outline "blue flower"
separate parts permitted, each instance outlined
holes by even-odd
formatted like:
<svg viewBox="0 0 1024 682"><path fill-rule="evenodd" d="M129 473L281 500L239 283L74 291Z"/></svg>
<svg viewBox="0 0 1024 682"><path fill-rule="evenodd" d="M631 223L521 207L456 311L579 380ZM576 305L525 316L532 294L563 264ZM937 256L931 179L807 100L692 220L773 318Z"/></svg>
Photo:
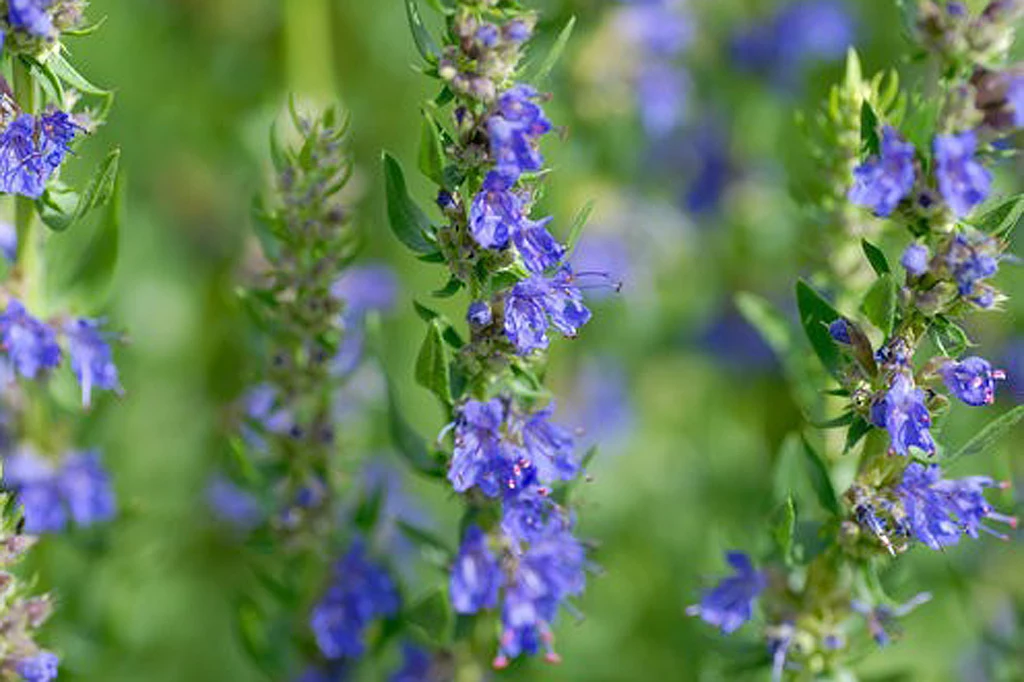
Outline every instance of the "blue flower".
<svg viewBox="0 0 1024 682"><path fill-rule="evenodd" d="M1010 80L1007 94L1007 98L1013 111L1013 124L1017 127L1024 127L1024 76L1018 76Z"/></svg>
<svg viewBox="0 0 1024 682"><path fill-rule="evenodd" d="M677 7L661 2L634 4L621 10L619 17L619 23L625 36L635 45L649 55L666 58L672 58L680 55L688 48L694 33L693 24L689 17Z"/></svg>
<svg viewBox="0 0 1024 682"><path fill-rule="evenodd" d="M511 189L515 183L515 178L492 170L486 175L482 188L474 198L470 207L469 218L470 233L478 244L484 248L503 249L508 246L511 235L516 234L524 220L522 199Z"/></svg>
<svg viewBox="0 0 1024 682"><path fill-rule="evenodd" d="M112 359L111 349L105 336L100 330L100 320L83 319L74 320L65 325L65 333L67 338L72 370L81 384L83 407L90 407L93 387L107 390L120 391L118 371Z"/></svg>
<svg viewBox="0 0 1024 682"><path fill-rule="evenodd" d="M68 523L67 512L63 503L57 472L51 463L28 450L22 449L5 460L3 468L3 480L5 487L15 492L23 510L25 532L33 534L62 532Z"/></svg>
<svg viewBox="0 0 1024 682"><path fill-rule="evenodd" d="M391 616L398 612L400 605L397 588L389 573L382 567L368 560L364 543L358 539L334 568L334 581L322 599L313 609L310 625L321 653L328 659L336 659L344 657L357 658L363 654L365 629L376 619Z"/></svg>
<svg viewBox="0 0 1024 682"><path fill-rule="evenodd" d="M403 660L401 668L391 675L388 682L430 682L432 678L433 660L429 652L420 647L407 642L402 645Z"/></svg>
<svg viewBox="0 0 1024 682"><path fill-rule="evenodd" d="M11 299L5 312L0 315L0 340L10 360L21 375L29 379L35 379L42 371L56 368L61 362L61 351L56 339L56 334L49 326L30 315L19 301Z"/></svg>
<svg viewBox="0 0 1024 682"><path fill-rule="evenodd" d="M54 0L9 0L9 6L7 19L12 28L24 31L34 36L44 38L52 38L55 34L55 29L50 15L46 10L52 5Z"/></svg>
<svg viewBox="0 0 1024 682"><path fill-rule="evenodd" d="M972 300L980 305L984 302L987 290L980 282L995 275L999 266L997 242L989 237L979 233L966 234L961 232L956 234L949 244L944 258L946 266L956 282L959 294Z"/></svg>
<svg viewBox="0 0 1024 682"><path fill-rule="evenodd" d="M464 492L477 485L485 494L492 497L498 495L501 488L497 473L502 469L505 455L501 431L505 415L505 407L500 399L492 399L486 402L471 400L463 404L455 422L454 449L448 476L455 491Z"/></svg>
<svg viewBox="0 0 1024 682"><path fill-rule="evenodd" d="M492 312L489 304L483 301L475 301L468 306L467 315L467 321L470 325L479 328L489 326L492 320Z"/></svg>
<svg viewBox="0 0 1024 682"><path fill-rule="evenodd" d="M984 497L984 489L1000 485L990 478L982 476L969 477L961 479L943 479L939 466L934 464L926 466L913 461L906 469L901 482L896 488L896 492L903 505L904 516L899 520L906 530L931 549L937 550L957 544L964 533L976 538L980 529L998 536L996 532L982 525L983 520L988 519L1003 522L1015 528L1017 522L1015 518L996 513Z"/></svg>
<svg viewBox="0 0 1024 682"><path fill-rule="evenodd" d="M245 530L253 528L261 522L264 515L258 499L253 495L222 476L217 476L211 480L206 489L206 498L215 515L221 520L240 530Z"/></svg>
<svg viewBox="0 0 1024 682"><path fill-rule="evenodd" d="M580 434L579 452L584 452L599 444L602 456L612 451L620 451L629 439L635 420L626 370L618 359L610 356L588 357L577 376L568 417L564 420L573 426L575 431Z"/></svg>
<svg viewBox="0 0 1024 682"><path fill-rule="evenodd" d="M843 318L838 318L829 325L828 330L832 339L845 345L850 345L852 342L849 331L849 323Z"/></svg>
<svg viewBox="0 0 1024 682"><path fill-rule="evenodd" d="M65 112L56 111L43 114L37 118L27 114L20 115L0 133L0 192L18 194L35 199L41 196L50 177L59 168L70 149L69 145L79 129Z"/></svg>
<svg viewBox="0 0 1024 682"><path fill-rule="evenodd" d="M46 651L42 651L32 657L24 658L18 661L15 667L18 674L27 682L48 682L57 679L58 673L59 658L53 653Z"/></svg>
<svg viewBox="0 0 1024 682"><path fill-rule="evenodd" d="M896 627L896 619L905 616L919 606L931 600L931 594L923 591L904 604L892 606L886 605L871 606L858 600L854 600L850 603L853 610L864 616L867 621L868 628L878 646L883 647L888 645L892 640L891 631Z"/></svg>
<svg viewBox="0 0 1024 682"><path fill-rule="evenodd" d="M497 44L500 36L498 28L494 24L488 23L483 23L477 30L475 38L485 47L492 48Z"/></svg>
<svg viewBox="0 0 1024 682"><path fill-rule="evenodd" d="M499 591L503 581L503 575L500 564L488 547L488 538L476 525L470 525L466 530L450 578L450 596L454 610L458 613L470 614L496 606Z"/></svg>
<svg viewBox="0 0 1024 682"><path fill-rule="evenodd" d="M115 499L109 476L101 465L98 452L83 452L70 454L64 461L58 477L58 486L75 522L82 527L110 520L116 513Z"/></svg>
<svg viewBox="0 0 1024 682"><path fill-rule="evenodd" d="M533 30L528 24L520 20L513 20L504 26L502 31L506 39L513 43L523 43L531 37Z"/></svg>
<svg viewBox="0 0 1024 682"><path fill-rule="evenodd" d="M571 270L564 266L549 279L537 274L516 284L506 297L505 306L505 332L520 354L526 355L535 350L546 348L548 344L547 329L549 322L565 336L574 337L578 331L590 318L590 311L583 305L582 296Z"/></svg>
<svg viewBox="0 0 1024 682"><path fill-rule="evenodd" d="M398 287L396 276L391 268L382 264L366 264L349 268L331 285L331 296L345 304L343 318L350 324L361 319L369 312L376 311L381 312L386 311L393 307Z"/></svg>
<svg viewBox="0 0 1024 682"><path fill-rule="evenodd" d="M934 140L935 172L940 193L956 217L961 218L965 216L988 196L991 188L992 177L987 169L975 160L976 136L972 130L956 135L937 135Z"/></svg>
<svg viewBox="0 0 1024 682"><path fill-rule="evenodd" d="M912 191L915 181L915 170L914 166L915 150L912 144L902 141L897 131L890 126L886 126L883 131L880 156L872 156L854 170L854 183L848 195L851 202L858 205L872 208L877 216L890 216L901 200Z"/></svg>
<svg viewBox="0 0 1024 682"><path fill-rule="evenodd" d="M496 668L505 667L511 659L523 654L533 655L544 647L548 661L559 661L553 645L554 639L551 626L561 605L570 597L580 595L585 587L586 558L584 548L568 529L560 524L548 524L548 531L538 538L520 555L513 560L514 568L507 582L502 607L502 631L499 641L499 652L494 662Z"/></svg>
<svg viewBox="0 0 1024 682"><path fill-rule="evenodd" d="M540 170L543 166L543 159L536 147L539 138L551 130L551 124L536 101L540 95L531 86L517 85L502 93L498 99L494 114L488 119L487 126L490 139L491 154L499 173L509 178L517 179L524 172Z"/></svg>
<svg viewBox="0 0 1024 682"><path fill-rule="evenodd" d="M912 379L902 373L897 373L891 382L890 387L884 398L873 405L871 411L871 418L875 426L887 429L890 435L891 451L904 456L908 456L911 445L929 454L934 453L935 445L929 430L931 423L931 419L926 406L924 391L915 387Z"/></svg>
<svg viewBox="0 0 1024 682"><path fill-rule="evenodd" d="M925 245L918 243L913 243L907 247L901 258L901 263L910 276L919 277L926 273L929 268L930 254L928 249Z"/></svg>
<svg viewBox="0 0 1024 682"><path fill-rule="evenodd" d="M5 221L0 221L0 255L9 262L14 263L17 257L17 247L18 241L16 228L12 223Z"/></svg>
<svg viewBox="0 0 1024 682"><path fill-rule="evenodd" d="M550 482L570 480L575 477L580 469L574 455L574 438L568 430L550 422L550 418L554 411L554 403L521 419L515 427L521 439L526 456L536 471L537 479L546 483Z"/></svg>
<svg viewBox="0 0 1024 682"><path fill-rule="evenodd" d="M532 543L547 533L549 523L562 521L553 519L557 512L557 507L547 494L542 493L537 487L530 487L519 494L504 501L502 508L502 518L501 525L502 531L513 543Z"/></svg>
<svg viewBox="0 0 1024 682"><path fill-rule="evenodd" d="M940 373L948 389L957 397L969 406L982 406L990 404L995 400L995 380L1005 379L1005 374L998 370L993 370L989 362L979 357L969 357L959 361L951 361L942 366Z"/></svg>
<svg viewBox="0 0 1024 682"><path fill-rule="evenodd" d="M548 217L539 221L525 220L518 226L518 230L514 234L514 242L526 268L529 272L537 274L542 273L560 262L565 253L565 247L555 240L545 227L551 222L552 218Z"/></svg>
<svg viewBox="0 0 1024 682"><path fill-rule="evenodd" d="M726 552L726 562L734 569L735 574L722 579L717 586L705 591L699 604L688 608L687 613L691 615L699 615L705 622L720 628L723 633L731 633L750 620L754 601L767 586L767 578L763 572L755 570L748 555L741 552Z"/></svg>
<svg viewBox="0 0 1024 682"><path fill-rule="evenodd" d="M669 64L651 63L645 65L638 74L637 93L641 121L648 135L657 138L666 136L678 127L685 117L691 80L686 72Z"/></svg>

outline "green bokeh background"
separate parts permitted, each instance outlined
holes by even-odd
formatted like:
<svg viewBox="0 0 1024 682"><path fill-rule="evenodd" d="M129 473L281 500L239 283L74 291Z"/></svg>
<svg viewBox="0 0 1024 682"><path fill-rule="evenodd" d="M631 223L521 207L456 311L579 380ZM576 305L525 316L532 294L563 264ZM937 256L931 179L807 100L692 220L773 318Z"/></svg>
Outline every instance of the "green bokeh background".
<svg viewBox="0 0 1024 682"><path fill-rule="evenodd" d="M236 548L211 524L201 491L225 452L224 407L250 378L243 357L248 329L233 296L250 252L248 202L266 179L266 131L292 89L334 95L351 111L356 174L351 191L366 257L388 260L403 284L396 312L384 323L384 362L416 426L426 435L442 427L440 410L410 379L422 328L408 301L443 285L443 274L401 252L385 224L378 156L386 148L414 168L421 104L433 85L411 68L417 59L399 0L92 0L89 15L108 19L98 34L69 43L73 60L91 79L118 91L110 121L69 164L68 175L81 174L111 146L121 146L129 194L110 318L129 332L130 343L118 354L127 396L95 409L86 440L104 449L123 512L110 527L44 540L32 565L60 605L43 638L64 657L61 680L224 682L265 679L248 660L235 631L234 594L244 585ZM631 295L628 281L622 296L595 306L596 319L578 342L556 342L551 372L558 391L568 392L584 357L598 352L618 357L628 371L634 417L633 432L617 450L599 457L581 498L581 532L597 544L592 558L600 568L579 605L583 620L563 617L558 634L561 666L529 661L498 677L520 680L729 680L730 643L683 613L710 577L723 571L722 550L763 546L763 520L772 511L771 465L784 435L802 424L799 412L777 371L749 371L716 358L692 341L737 290L750 290L784 302L794 280L816 258L803 247L809 227L786 194L786 158L801 141L792 124L794 112L817 102L842 70L837 63L812 71L800 93L784 95L729 70L716 39L772 3L729 0L690 3L704 26L693 55L697 97L713 97L731 122L735 154L753 167L715 219L653 218L642 209L671 202L681 179L647 175L643 141L629 102L614 96L607 115L593 110L585 77L604 45L612 3L589 0L545 0L544 40L572 14L580 19L574 39L548 84L551 116L567 133L545 144L554 173L545 203L562 231L582 203L595 198L597 226L636 208L630 229L639 233L660 220L660 259L642 274L652 283L642 301ZM1007 544L986 536L940 555L917 549L893 578L894 593L905 598L927 588L937 599L905 619L906 639L866 660L862 668L870 679L959 680L959 665L1000 612L1024 601L1024 563L1018 538ZM872 0L851 5L860 18L858 46L868 73L883 67L904 51L894 7ZM1020 331L1019 301L973 325L983 354L993 356ZM997 453L958 466L957 474L986 472L1023 481L1018 430ZM455 500L412 480L436 526L454 539ZM955 408L945 431L948 442L959 443L994 413ZM1019 268L1005 267L999 284L1021 301L1024 285ZM1019 186L1019 166L1004 168L1003 187ZM412 187L426 203L430 187L417 177ZM1013 509L1012 493L997 496L1002 509ZM460 299L440 305L457 319Z"/></svg>

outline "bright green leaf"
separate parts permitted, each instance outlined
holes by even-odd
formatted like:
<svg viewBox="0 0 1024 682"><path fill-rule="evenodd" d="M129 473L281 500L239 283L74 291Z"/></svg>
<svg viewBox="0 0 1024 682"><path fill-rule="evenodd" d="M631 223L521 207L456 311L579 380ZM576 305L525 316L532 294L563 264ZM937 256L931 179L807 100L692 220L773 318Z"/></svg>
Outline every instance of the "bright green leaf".
<svg viewBox="0 0 1024 682"><path fill-rule="evenodd" d="M988 450L1004 437L1024 419L1024 405L1019 405L990 422L965 444L946 459L949 463L961 458L982 454Z"/></svg>
<svg viewBox="0 0 1024 682"><path fill-rule="evenodd" d="M878 278L866 294L860 309L871 323L888 337L893 328L896 316L897 304L897 291L898 287L892 275L886 274Z"/></svg>
<svg viewBox="0 0 1024 682"><path fill-rule="evenodd" d="M889 274L891 271L888 261L884 253L878 247L863 238L862 243L862 248L869 262L877 275L881 276L885 274Z"/></svg>
<svg viewBox="0 0 1024 682"><path fill-rule="evenodd" d="M839 313L822 297L813 289L803 281L798 281L796 289L798 308L800 312L801 324L813 349L827 370L836 377L840 374L842 366L842 356L828 330L828 325L840 317Z"/></svg>
<svg viewBox="0 0 1024 682"><path fill-rule="evenodd" d="M437 251L435 245L428 240L426 235L431 233L430 221L425 214L411 198L408 193L404 174L398 161L384 151L383 160L388 221L394 234L404 245L417 254L431 254Z"/></svg>
<svg viewBox="0 0 1024 682"><path fill-rule="evenodd" d="M451 395L450 368L448 352L442 334L442 326L439 319L434 319L429 323L426 336L421 346L415 366L415 378L418 384L431 391L446 405L450 405L452 401Z"/></svg>

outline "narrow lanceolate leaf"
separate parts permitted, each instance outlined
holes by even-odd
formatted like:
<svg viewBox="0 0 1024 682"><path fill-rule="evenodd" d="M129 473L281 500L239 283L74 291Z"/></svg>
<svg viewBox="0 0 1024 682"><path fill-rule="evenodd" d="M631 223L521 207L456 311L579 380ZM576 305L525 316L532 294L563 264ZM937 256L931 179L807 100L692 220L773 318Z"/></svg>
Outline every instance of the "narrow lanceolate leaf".
<svg viewBox="0 0 1024 682"><path fill-rule="evenodd" d="M819 294L803 281L798 281L796 289L798 306L802 326L813 349L827 370L836 377L840 374L842 367L842 355L828 332L828 325L840 317L839 313Z"/></svg>
<svg viewBox="0 0 1024 682"><path fill-rule="evenodd" d="M431 592L414 603L404 614L406 621L422 630L423 634L431 641L439 644L447 641L449 632L454 621L448 598L442 588L434 588Z"/></svg>
<svg viewBox="0 0 1024 682"><path fill-rule="evenodd" d="M842 510L831 480L827 467L818 454L806 439L802 438L804 452L807 469L811 484L822 507L836 516L840 515Z"/></svg>
<svg viewBox="0 0 1024 682"><path fill-rule="evenodd" d="M447 186L445 171L445 160L442 142L437 123L428 110L424 109L423 115L418 162L418 166L421 172L429 179L441 186Z"/></svg>
<svg viewBox="0 0 1024 682"><path fill-rule="evenodd" d="M865 239L862 242L862 248L868 260L876 274L880 276L891 273L891 268L883 251Z"/></svg>
<svg viewBox="0 0 1024 682"><path fill-rule="evenodd" d="M871 323L888 337L894 327L897 305L897 285L895 279L888 273L878 278L866 294L860 309Z"/></svg>
<svg viewBox="0 0 1024 682"><path fill-rule="evenodd" d="M112 91L96 86L78 72L64 57L61 50L52 50L46 60L46 64L52 72L66 84L80 93L99 97L103 103L96 115L97 120L104 120L112 105L114 96Z"/></svg>
<svg viewBox="0 0 1024 682"><path fill-rule="evenodd" d="M408 21L417 49L422 57L429 63L435 62L438 54L438 50L437 46L423 22L416 0L405 0L405 6Z"/></svg>
<svg viewBox="0 0 1024 682"><path fill-rule="evenodd" d="M424 440L409 424L401 413L393 387L389 380L387 393L388 403L388 420L391 439L398 452L415 471L430 477L444 477L444 468L440 461L431 453Z"/></svg>
<svg viewBox="0 0 1024 682"><path fill-rule="evenodd" d="M934 318L928 329L928 334L941 352L945 355L951 357L958 357L973 345L966 333L961 327L946 317L939 315Z"/></svg>
<svg viewBox="0 0 1024 682"><path fill-rule="evenodd" d="M443 338L442 326L440 320L436 318L429 323L426 335L419 352L415 367L415 376L417 383L431 391L446 405L450 405L452 401L450 375L450 365L447 346Z"/></svg>
<svg viewBox="0 0 1024 682"><path fill-rule="evenodd" d="M411 198L408 193L405 177L400 163L385 151L383 158L388 221L394 234L404 245L417 254L432 254L438 250L426 236L431 232L430 222L426 215Z"/></svg>
<svg viewBox="0 0 1024 682"><path fill-rule="evenodd" d="M811 422L815 427L821 429L829 429L838 428L852 424L854 420L855 416L851 411L840 416L830 420L819 422Z"/></svg>
<svg viewBox="0 0 1024 682"><path fill-rule="evenodd" d="M869 155L878 155L880 147L878 132L878 118L869 102L866 100L862 103L861 114L861 138L862 150Z"/></svg>
<svg viewBox="0 0 1024 682"><path fill-rule="evenodd" d="M793 545L793 540L796 522L796 507L792 495L787 495L785 500L779 509L773 515L772 535L784 561L788 565L792 563Z"/></svg>
<svg viewBox="0 0 1024 682"><path fill-rule="evenodd" d="M585 227L593 211L596 204L595 200L591 199L581 208L574 218L572 223L567 241L567 249L569 253L574 252Z"/></svg>
<svg viewBox="0 0 1024 682"><path fill-rule="evenodd" d="M526 80L533 83L538 84L546 78L560 58L566 47L573 31L576 21L576 17L572 16L568 21L559 34L545 58L539 64L536 71L530 76Z"/></svg>
<svg viewBox="0 0 1024 682"><path fill-rule="evenodd" d="M1013 232L1024 219L1024 193L1020 193L1005 200L976 221L976 226L981 230L989 233L994 237L1002 239L1009 239Z"/></svg>
<svg viewBox="0 0 1024 682"><path fill-rule="evenodd" d="M948 457L947 461L951 462L961 458L983 454L1009 433L1024 419L1024 405L1019 405L993 420L958 450Z"/></svg>
<svg viewBox="0 0 1024 682"><path fill-rule="evenodd" d="M858 416L853 420L847 433L844 449L844 454L850 450L868 433L872 430L873 426L862 418Z"/></svg>
<svg viewBox="0 0 1024 682"><path fill-rule="evenodd" d="M449 298L453 296L457 293L464 287L464 283L458 277L453 275L445 285L445 286L440 289L433 291L432 295L437 298Z"/></svg>
<svg viewBox="0 0 1024 682"><path fill-rule="evenodd" d="M70 190L47 190L41 198L36 201L37 210L43 223L55 231L63 231L80 221L91 211L106 204L113 195L119 167L120 149L115 149L107 155L97 168L84 190L80 194Z"/></svg>

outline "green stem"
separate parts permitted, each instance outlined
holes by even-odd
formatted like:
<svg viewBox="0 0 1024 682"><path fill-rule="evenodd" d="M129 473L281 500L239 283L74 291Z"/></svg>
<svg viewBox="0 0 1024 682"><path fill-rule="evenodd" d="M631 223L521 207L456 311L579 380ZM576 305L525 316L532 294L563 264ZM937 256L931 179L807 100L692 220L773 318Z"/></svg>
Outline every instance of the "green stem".
<svg viewBox="0 0 1024 682"><path fill-rule="evenodd" d="M329 97L333 94L335 79L331 4L329 0L286 0L284 4L284 45L287 85L293 94L300 96Z"/></svg>
<svg viewBox="0 0 1024 682"><path fill-rule="evenodd" d="M42 289L43 263L41 256L41 235L36 234L34 229L35 207L32 199L19 195L15 197L14 220L17 236L17 266L21 275L21 295L26 308L37 312L39 293ZM13 61L13 90L17 104L24 113L34 113L36 97L35 84L30 75L27 67L19 58Z"/></svg>

